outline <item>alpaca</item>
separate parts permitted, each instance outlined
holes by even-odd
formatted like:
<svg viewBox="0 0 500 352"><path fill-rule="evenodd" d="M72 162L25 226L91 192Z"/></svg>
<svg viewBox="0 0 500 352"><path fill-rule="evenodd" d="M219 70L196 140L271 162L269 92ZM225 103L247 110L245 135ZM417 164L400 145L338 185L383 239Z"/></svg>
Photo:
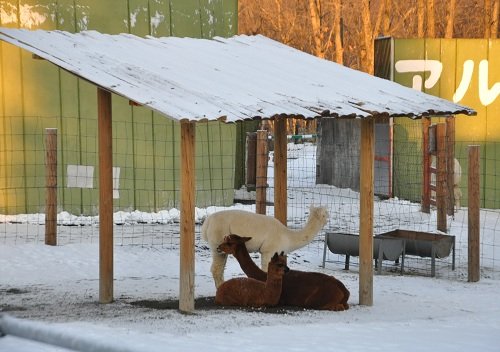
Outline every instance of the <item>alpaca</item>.
<svg viewBox="0 0 500 352"><path fill-rule="evenodd" d="M334 277L322 273L314 272L306 272L291 270L283 276L283 286L280 301L280 305L296 306L305 308L323 310L342 311L349 309L348 301L350 293L343 283ZM268 275L258 267L253 261L246 248L245 243L251 240L249 237L242 237L232 234L225 237L224 241L218 248L226 253L235 256L246 275L251 278L261 281L266 281Z"/></svg>
<svg viewBox="0 0 500 352"><path fill-rule="evenodd" d="M265 282L250 278L234 278L227 281L220 285L217 289L215 299L215 304L226 306L245 306L258 308L265 307L276 306L279 302L282 290L282 286L283 276L288 269L286 265L286 258L282 251L281 254L275 253L270 262L268 274Z"/></svg>
<svg viewBox="0 0 500 352"><path fill-rule="evenodd" d="M325 207L315 207L311 206L308 220L304 228L299 230L289 229L276 219L272 217L240 210L227 210L217 212L207 217L201 228L203 239L207 241L212 253L212 259L211 272L215 282L215 286L219 287L224 281L224 270L227 259L227 254L218 252L217 248L227 234L233 232L245 236L252 237L252 240L246 243L248 252L261 252L261 268L267 272L267 265L275 252L283 252L287 254L310 243L318 232L326 223L328 219L328 213Z"/></svg>

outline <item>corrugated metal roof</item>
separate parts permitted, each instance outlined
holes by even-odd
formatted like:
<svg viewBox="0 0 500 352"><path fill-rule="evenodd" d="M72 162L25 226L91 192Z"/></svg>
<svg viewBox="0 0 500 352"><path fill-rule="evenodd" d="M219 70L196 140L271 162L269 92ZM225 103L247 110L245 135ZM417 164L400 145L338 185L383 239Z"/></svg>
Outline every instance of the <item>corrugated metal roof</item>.
<svg viewBox="0 0 500 352"><path fill-rule="evenodd" d="M262 117L267 118L283 114L309 118L320 116L347 117L365 117L374 115L418 117L432 115L460 114L475 115L474 110L337 64L329 61L320 59L260 35L254 36L241 35L230 38L199 39L170 37L156 38L151 37L143 38L128 34L112 35L89 31L74 34L61 31L49 31L0 28L0 39L27 50L95 84L176 120L188 119L196 121L222 119L229 121Z"/></svg>

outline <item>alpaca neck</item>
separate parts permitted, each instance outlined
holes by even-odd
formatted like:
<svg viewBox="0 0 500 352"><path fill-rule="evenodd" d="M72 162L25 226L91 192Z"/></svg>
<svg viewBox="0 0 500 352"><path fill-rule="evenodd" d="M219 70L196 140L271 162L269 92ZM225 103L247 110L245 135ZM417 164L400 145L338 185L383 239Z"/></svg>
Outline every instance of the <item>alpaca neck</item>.
<svg viewBox="0 0 500 352"><path fill-rule="evenodd" d="M268 273L265 288L265 293L266 301L270 304L278 304L282 291L283 273Z"/></svg>
<svg viewBox="0 0 500 352"><path fill-rule="evenodd" d="M257 266L250 256L244 244L238 247L234 255L243 271L248 277L253 278L260 281L267 281L267 274Z"/></svg>
<svg viewBox="0 0 500 352"><path fill-rule="evenodd" d="M307 222L303 228L298 230L289 230L290 232L288 237L289 239L289 252L303 247L311 242L319 231L320 231L324 224L321 223L317 217L310 215Z"/></svg>

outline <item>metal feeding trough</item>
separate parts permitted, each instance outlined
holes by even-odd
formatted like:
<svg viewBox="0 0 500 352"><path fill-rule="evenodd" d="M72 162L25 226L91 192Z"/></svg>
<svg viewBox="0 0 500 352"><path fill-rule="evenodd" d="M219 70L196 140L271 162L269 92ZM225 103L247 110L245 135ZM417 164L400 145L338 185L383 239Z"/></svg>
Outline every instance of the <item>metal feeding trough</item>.
<svg viewBox="0 0 500 352"><path fill-rule="evenodd" d="M435 258L447 258L453 250L452 269L455 270L455 236L405 230L398 230L400 229L374 236L373 257L376 261L376 266L381 274L381 268L382 260L387 260L398 261L401 256L401 275L404 271L404 263L406 255L411 255L431 258L431 276L435 277ZM323 267L325 267L327 247L332 253L346 255L345 264L345 269L349 270L349 264L350 256L359 256L359 236L356 234L342 233L325 233L325 239L323 257Z"/></svg>
<svg viewBox="0 0 500 352"><path fill-rule="evenodd" d="M323 255L323 268L325 267L326 257L326 251L327 247L332 253L345 255L345 269L348 270L349 266L350 256L359 256L359 236L354 234L342 233L326 233ZM400 239L387 237L388 238L374 238L373 253L373 257L376 261L376 266L378 269L378 273L381 273L382 264L382 260L386 260L397 261L401 255L402 256L401 267L401 273L403 273L404 263L404 240Z"/></svg>
<svg viewBox="0 0 500 352"><path fill-rule="evenodd" d="M431 258L431 276L435 277L435 259L439 257L439 259L448 257L452 251L452 270L455 270L455 236L414 231L399 229L375 236L374 239L381 238L403 239L405 242L405 255L412 255Z"/></svg>

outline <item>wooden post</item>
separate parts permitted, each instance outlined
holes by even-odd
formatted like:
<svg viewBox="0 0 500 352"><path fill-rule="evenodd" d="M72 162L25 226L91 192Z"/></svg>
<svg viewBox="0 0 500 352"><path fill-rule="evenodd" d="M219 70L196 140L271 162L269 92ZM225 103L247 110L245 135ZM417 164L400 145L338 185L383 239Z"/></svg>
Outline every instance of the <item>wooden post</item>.
<svg viewBox="0 0 500 352"><path fill-rule="evenodd" d="M251 191L255 190L256 184L256 170L257 160L256 162L257 156L257 136L256 132L248 132L246 135L246 177L245 184L246 182L247 191Z"/></svg>
<svg viewBox="0 0 500 352"><path fill-rule="evenodd" d="M374 121L372 117L361 118L361 131L360 162L360 208L359 259L360 263L359 272L359 304L373 306L373 220L374 208L373 209L374 196Z"/></svg>
<svg viewBox="0 0 500 352"><path fill-rule="evenodd" d="M286 226L287 224L287 150L286 117L275 117L274 132L274 137L275 141L274 150L274 183L275 191L274 196L275 218L277 219Z"/></svg>
<svg viewBox="0 0 500 352"><path fill-rule="evenodd" d="M45 165L46 175L46 192L45 215L45 245L57 245L57 128L45 128L46 161Z"/></svg>
<svg viewBox="0 0 500 352"><path fill-rule="evenodd" d="M423 139L422 146L423 164L422 187L422 192L421 211L425 213L430 213L430 201L431 197L430 182L430 165L431 165L429 149L429 128L431 123L431 119L427 117L422 117L422 133Z"/></svg>
<svg viewBox="0 0 500 352"><path fill-rule="evenodd" d="M185 121L181 123L181 184L180 200L181 204L180 223L180 275L179 280L180 284L179 297L179 311L186 313L190 313L194 311L194 287L195 265L195 183L195 122Z"/></svg>
<svg viewBox="0 0 500 352"><path fill-rule="evenodd" d="M454 116L446 118L446 149L447 189L447 214L451 216L454 215L455 204L454 191L454 170L455 148L455 120Z"/></svg>
<svg viewBox="0 0 500 352"><path fill-rule="evenodd" d="M437 230L444 232L447 232L447 197L446 154L446 138L445 140L446 126L443 122L436 125L437 155L437 160L436 164L437 168L436 183L436 196L437 218Z"/></svg>
<svg viewBox="0 0 500 352"><path fill-rule="evenodd" d="M267 179L268 157L268 135L266 130L257 130L256 165L256 214L266 214L266 199Z"/></svg>
<svg viewBox="0 0 500 352"><path fill-rule="evenodd" d="M480 177L479 173L480 153L480 146L476 145L471 145L467 148L469 149L468 160L468 242L468 282L477 282L480 278L480 217Z"/></svg>
<svg viewBox="0 0 500 352"><path fill-rule="evenodd" d="M110 92L98 87L98 136L99 158L99 299L100 303L109 303L113 301L113 186L112 163L112 101Z"/></svg>

